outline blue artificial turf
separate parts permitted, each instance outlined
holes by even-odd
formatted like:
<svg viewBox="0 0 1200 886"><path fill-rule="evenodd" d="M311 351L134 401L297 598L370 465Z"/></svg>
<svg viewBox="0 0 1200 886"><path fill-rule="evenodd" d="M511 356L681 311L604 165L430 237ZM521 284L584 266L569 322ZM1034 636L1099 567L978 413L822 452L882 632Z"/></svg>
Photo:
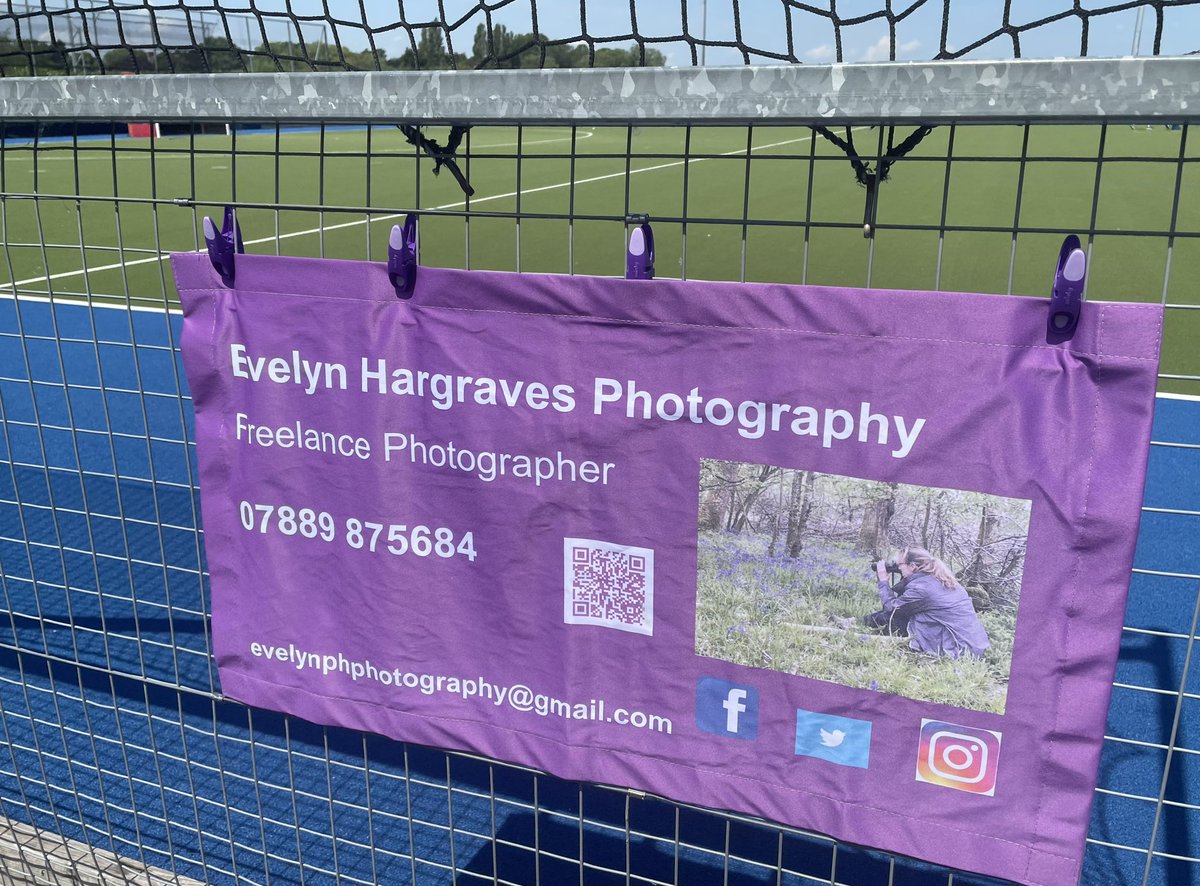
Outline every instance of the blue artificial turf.
<svg viewBox="0 0 1200 886"><path fill-rule="evenodd" d="M650 881L695 884L798 884L836 874L838 883L919 886L948 882L947 870L854 847L830 842L703 812L338 729L327 729L222 700L209 653L207 588L203 584L191 408L177 351L181 319L177 314L27 301L0 300L0 564L6 614L0 621L0 814L213 884L374 883L579 882L582 863L589 884L626 883L625 871ZM1156 832L1156 805L1172 732L1177 746L1200 749L1200 701L1176 697L1188 666L1197 579L1138 574L1133 578L1117 681L1168 693L1115 688L1090 834L1088 850L1083 883L1141 882L1152 830L1157 851L1182 858L1200 854L1195 803L1200 767L1195 754L1173 754ZM1135 564L1147 570L1200 573L1200 516L1146 512L1143 517ZM1152 449L1145 501L1154 508L1200 511L1200 449L1158 445ZM1159 398L1153 438L1164 443L1200 444L1200 402ZM1150 866L1150 884L1172 884L1196 873L1186 863L1159 858ZM988 879L957 874L954 884L985 884ZM1200 688L1194 667L1185 676L1190 693Z"/></svg>

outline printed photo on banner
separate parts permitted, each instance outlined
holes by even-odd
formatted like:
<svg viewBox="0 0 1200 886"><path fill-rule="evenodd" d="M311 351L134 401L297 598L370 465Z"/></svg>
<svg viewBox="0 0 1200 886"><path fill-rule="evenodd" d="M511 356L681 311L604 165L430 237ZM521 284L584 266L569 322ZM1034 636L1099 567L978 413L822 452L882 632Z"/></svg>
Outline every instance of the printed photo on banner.
<svg viewBox="0 0 1200 886"><path fill-rule="evenodd" d="M960 708L1004 713L1032 503L973 491L890 483L755 463L703 459L698 493L696 653L702 656Z"/></svg>

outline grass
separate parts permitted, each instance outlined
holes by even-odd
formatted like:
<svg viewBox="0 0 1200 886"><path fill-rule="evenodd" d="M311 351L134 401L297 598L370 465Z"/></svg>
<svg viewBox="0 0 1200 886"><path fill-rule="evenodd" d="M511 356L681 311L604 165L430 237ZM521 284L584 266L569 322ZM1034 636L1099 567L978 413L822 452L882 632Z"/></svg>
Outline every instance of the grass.
<svg viewBox="0 0 1200 886"><path fill-rule="evenodd" d="M698 543L696 654L821 680L855 688L884 692L940 704L999 713L1004 711L1017 612L994 610L979 613L993 645L982 659L937 659L909 651L906 639L866 632L860 619L879 607L878 595L864 555L845 545L810 543L797 559L767 556L767 538L726 533L702 533Z"/></svg>
<svg viewBox="0 0 1200 886"><path fill-rule="evenodd" d="M625 128L475 127L463 164L476 191L467 216L465 197L449 174L434 177L430 160L419 161L393 126L284 133L269 131L142 140L124 138L40 144L4 143L0 156L1 287L18 280L20 292L169 306L176 299L161 253L198 248L199 219L227 201L271 206L240 211L250 251L382 260L394 214L422 208L422 262L435 266L610 275L622 273L626 211L649 213L655 221L658 276L696 278L1045 295L1063 233L1095 228L1089 298L1161 302L1168 264L1168 231L1176 230L1166 300L1182 306L1200 306L1200 293L1190 283L1200 275L1200 162L1200 145L1192 138L1179 165L1181 132L1157 128L1031 126L1022 165L1022 127L968 126L936 129L910 156L896 164L880 192L877 236L869 242L861 233L864 194L842 155L806 128ZM1171 309L1166 325L1163 373L1200 375L1200 311ZM1163 389L1198 394L1196 381L1165 379ZM858 132L859 150L875 145L876 131Z"/></svg>

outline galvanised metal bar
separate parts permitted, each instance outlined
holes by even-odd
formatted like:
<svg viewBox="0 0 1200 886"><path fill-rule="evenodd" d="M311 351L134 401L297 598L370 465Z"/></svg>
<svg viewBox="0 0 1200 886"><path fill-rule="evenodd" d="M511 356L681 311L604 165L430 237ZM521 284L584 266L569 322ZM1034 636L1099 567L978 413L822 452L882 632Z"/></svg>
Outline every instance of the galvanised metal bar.
<svg viewBox="0 0 1200 886"><path fill-rule="evenodd" d="M498 70L475 71L216 74L0 78L0 116L21 119L243 120L338 121L372 119L427 124L520 122L524 124L583 123L674 125L690 122L740 126L758 122L825 125L888 123L893 124L1169 121L1200 121L1200 56L1114 59L1096 58L681 68Z"/></svg>

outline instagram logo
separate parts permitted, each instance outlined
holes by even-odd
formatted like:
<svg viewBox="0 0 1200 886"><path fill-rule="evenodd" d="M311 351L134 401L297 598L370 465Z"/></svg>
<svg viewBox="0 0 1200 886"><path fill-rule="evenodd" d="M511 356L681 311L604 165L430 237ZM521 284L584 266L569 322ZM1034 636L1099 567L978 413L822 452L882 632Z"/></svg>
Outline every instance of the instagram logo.
<svg viewBox="0 0 1200 886"><path fill-rule="evenodd" d="M996 732L934 720L922 719L916 778L919 781L988 796L994 795L1001 734Z"/></svg>

